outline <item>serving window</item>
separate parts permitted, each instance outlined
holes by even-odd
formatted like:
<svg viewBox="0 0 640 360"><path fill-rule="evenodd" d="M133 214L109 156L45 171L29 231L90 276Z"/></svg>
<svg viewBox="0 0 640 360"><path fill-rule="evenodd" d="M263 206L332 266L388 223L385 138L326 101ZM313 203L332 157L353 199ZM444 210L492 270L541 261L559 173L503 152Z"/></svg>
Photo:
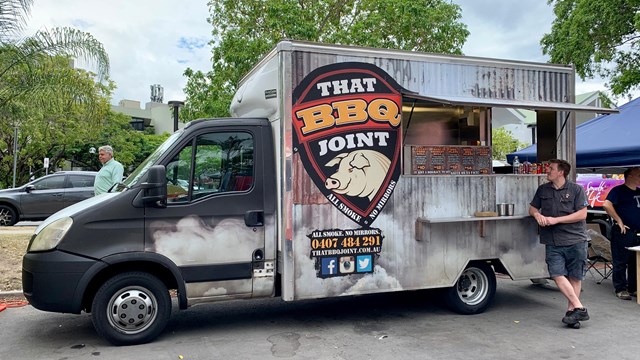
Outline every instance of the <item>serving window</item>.
<svg viewBox="0 0 640 360"><path fill-rule="evenodd" d="M439 174L492 174L492 169L490 138L490 108L451 105L411 100L403 102L404 174L418 175Z"/></svg>

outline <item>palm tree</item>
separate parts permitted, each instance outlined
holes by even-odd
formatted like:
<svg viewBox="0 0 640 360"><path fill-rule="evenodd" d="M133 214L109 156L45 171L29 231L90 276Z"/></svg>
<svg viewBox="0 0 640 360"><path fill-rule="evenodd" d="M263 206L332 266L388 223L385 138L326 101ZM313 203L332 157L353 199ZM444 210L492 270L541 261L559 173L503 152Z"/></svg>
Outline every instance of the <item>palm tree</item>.
<svg viewBox="0 0 640 360"><path fill-rule="evenodd" d="M19 34L25 24L25 18L29 13L33 0L0 0L0 44L3 44Z"/></svg>
<svg viewBox="0 0 640 360"><path fill-rule="evenodd" d="M13 157L13 185L15 186L17 172L16 168L18 157L17 145L18 129L24 117L20 115L26 103L39 108L39 103L54 103L62 92L74 93L71 103L88 103L90 107L95 103L94 98L86 95L92 91L82 86L82 78L77 76L68 76L64 68L56 68L55 63L62 57L69 59L79 59L96 66L99 83L107 76L109 71L109 59L103 45L90 34L75 29L63 27L50 30L40 30L30 36L23 36L22 32L33 4L33 0L0 0L0 114L2 133L0 140L0 165L6 164L6 158Z"/></svg>
<svg viewBox="0 0 640 360"><path fill-rule="evenodd" d="M28 70L28 74L35 74L41 63L42 56L67 56L71 58L78 58L95 65L100 80L109 73L109 58L102 44L90 34L76 29L64 27L37 31L33 36L21 37L27 15L29 15L33 0L0 0L0 108L4 107L14 98L37 88L39 84L37 76L31 76L20 82L24 85L17 88L10 86L3 80L11 75L12 70L18 67ZM14 81L9 82L15 85Z"/></svg>

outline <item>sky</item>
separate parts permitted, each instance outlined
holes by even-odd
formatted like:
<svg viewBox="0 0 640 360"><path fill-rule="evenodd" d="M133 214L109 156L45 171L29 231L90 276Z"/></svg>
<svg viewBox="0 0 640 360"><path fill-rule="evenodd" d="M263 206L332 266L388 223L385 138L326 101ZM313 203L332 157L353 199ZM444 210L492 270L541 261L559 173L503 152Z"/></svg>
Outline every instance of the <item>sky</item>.
<svg viewBox="0 0 640 360"><path fill-rule="evenodd" d="M186 68L207 71L211 69L211 25L207 23L208 11L207 0L112 0L108 1L86 0L35 0L24 35L31 35L37 31L57 27L71 27L88 32L103 44L110 58L110 78L117 84L111 103L116 104L123 99L136 100L144 104L150 100L150 85L159 83L164 89L164 102L186 99L183 90L187 81L183 74ZM548 57L543 55L539 42L544 33L549 33L554 18L552 10L545 0L451 0L462 8L462 20L471 32L463 49L465 55L515 60L544 62L548 61ZM578 79L576 86L576 94L605 89L602 80L592 80L584 83ZM76 64L91 70L90 64Z"/></svg>

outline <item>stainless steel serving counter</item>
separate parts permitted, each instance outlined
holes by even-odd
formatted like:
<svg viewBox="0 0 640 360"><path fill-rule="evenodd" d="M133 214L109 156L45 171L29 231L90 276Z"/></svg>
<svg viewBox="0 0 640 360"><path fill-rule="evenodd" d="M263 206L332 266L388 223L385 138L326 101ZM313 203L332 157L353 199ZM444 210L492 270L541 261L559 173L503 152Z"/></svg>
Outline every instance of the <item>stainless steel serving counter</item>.
<svg viewBox="0 0 640 360"><path fill-rule="evenodd" d="M497 221L518 220L530 217L529 215L518 215L514 216L495 216L483 217L473 216L457 217L435 218L423 218L419 217L417 220L416 229L416 240L420 241L425 239L426 235L425 227L429 224L464 222L471 222L473 221L478 222L478 229L480 237L485 237L485 221Z"/></svg>

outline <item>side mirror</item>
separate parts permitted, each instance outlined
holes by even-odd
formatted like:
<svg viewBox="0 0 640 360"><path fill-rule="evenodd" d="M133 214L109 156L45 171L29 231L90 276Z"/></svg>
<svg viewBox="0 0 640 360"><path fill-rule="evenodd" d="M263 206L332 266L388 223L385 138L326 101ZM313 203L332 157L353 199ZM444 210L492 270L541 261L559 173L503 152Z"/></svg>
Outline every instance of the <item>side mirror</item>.
<svg viewBox="0 0 640 360"><path fill-rule="evenodd" d="M144 194L142 199L145 205L149 207L149 205L162 208L166 207L167 199L167 194L166 171L165 167L161 165L153 165L148 171L147 182L141 184Z"/></svg>
<svg viewBox="0 0 640 360"><path fill-rule="evenodd" d="M29 193L36 188L35 187L34 185L28 185L27 187L26 185L25 192Z"/></svg>

